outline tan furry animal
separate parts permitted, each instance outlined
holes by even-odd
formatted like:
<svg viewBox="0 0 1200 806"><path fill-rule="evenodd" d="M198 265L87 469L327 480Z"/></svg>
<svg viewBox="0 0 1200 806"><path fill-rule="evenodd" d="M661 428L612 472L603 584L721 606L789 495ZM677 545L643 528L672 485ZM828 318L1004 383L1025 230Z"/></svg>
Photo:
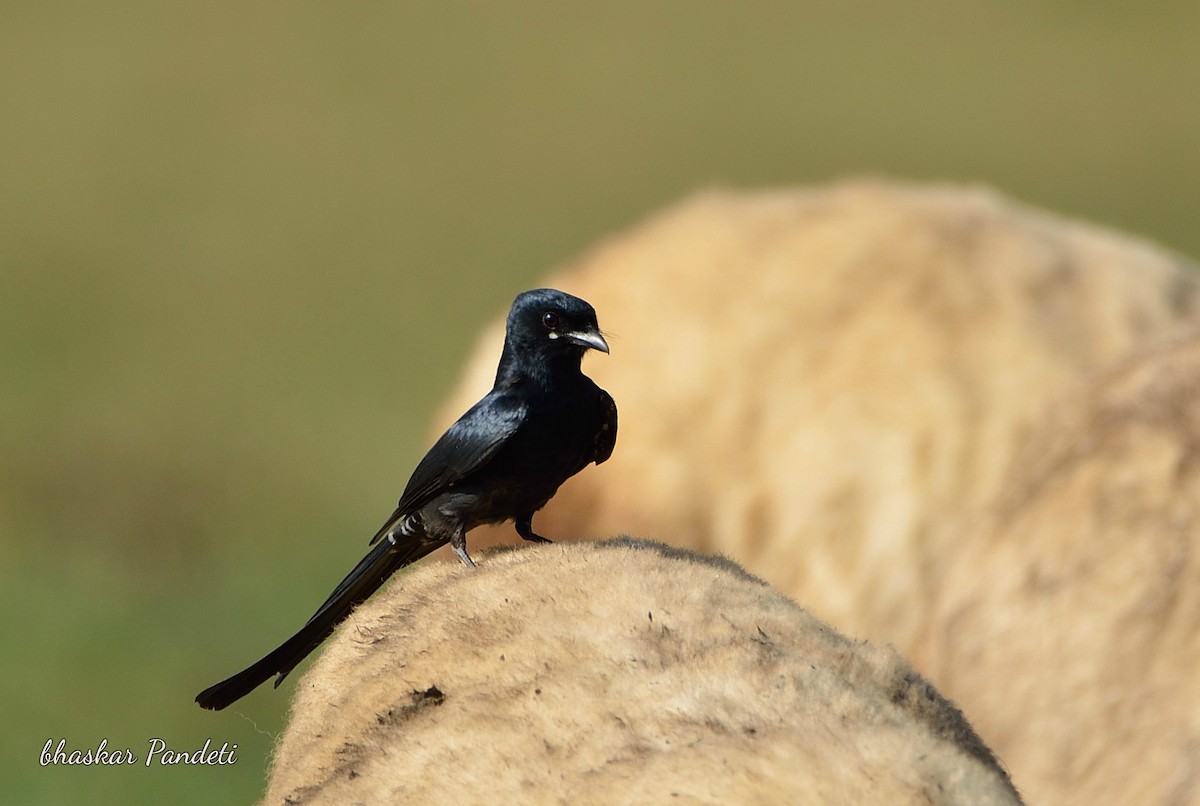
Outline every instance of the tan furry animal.
<svg viewBox="0 0 1200 806"><path fill-rule="evenodd" d="M560 544L493 553L475 570L446 563L420 566L354 613L298 687L290 724L277 751L266 804L429 803L573 803L1013 804L1019 801L1007 777L961 715L893 651L843 637L730 561L625 538L601 543Z"/></svg>
<svg viewBox="0 0 1200 806"><path fill-rule="evenodd" d="M702 194L599 246L548 282L592 302L613 347L611 359L588 362L584 369L614 395L621 413L621 432L612 461L570 480L534 524L553 538L594 537L623 532L657 535L702 550L724 552L848 633L890 641L907 652L925 621L955 543L995 494L1028 430L1054 400L1091 371L1173 331L1197 312L1196 282L1181 260L1146 243L1021 206L987 190L855 182L807 191ZM498 326L486 334L437 430L490 386L501 335ZM473 532L471 545L514 539L511 527Z"/></svg>
<svg viewBox="0 0 1200 806"><path fill-rule="evenodd" d="M963 705L1007 762L1032 802L1052 804L1200 804L1200 336L1125 363L1061 408L1031 440L1009 477L1000 509L949 567L947 584L922 655L922 667Z"/></svg>

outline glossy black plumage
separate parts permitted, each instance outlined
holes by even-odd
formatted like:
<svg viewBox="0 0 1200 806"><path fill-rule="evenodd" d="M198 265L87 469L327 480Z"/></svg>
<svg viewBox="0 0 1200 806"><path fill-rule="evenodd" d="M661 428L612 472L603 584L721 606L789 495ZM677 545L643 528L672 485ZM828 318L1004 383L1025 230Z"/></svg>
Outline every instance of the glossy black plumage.
<svg viewBox="0 0 1200 806"><path fill-rule="evenodd" d="M298 632L254 665L200 693L195 699L202 707L219 710L240 698L277 673L276 686L357 607L397 571L449 542L464 564L474 565L466 550L465 534L477 525L513 520L519 535L526 540L546 541L532 530L532 515L546 504L565 480L591 463L602 464L611 454L616 440L617 414L613 399L580 371L582 357L589 348L609 352L591 305L575 297L549 288L519 294L508 315L505 342L493 389L445 432L416 467L392 515L372 538L372 548Z"/></svg>

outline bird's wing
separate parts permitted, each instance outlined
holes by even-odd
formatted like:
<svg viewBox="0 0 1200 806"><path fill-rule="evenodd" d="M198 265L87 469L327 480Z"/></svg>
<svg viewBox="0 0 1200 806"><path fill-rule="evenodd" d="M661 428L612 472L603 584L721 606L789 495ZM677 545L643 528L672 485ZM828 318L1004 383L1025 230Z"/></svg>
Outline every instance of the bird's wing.
<svg viewBox="0 0 1200 806"><path fill-rule="evenodd" d="M618 416L615 401L607 392L601 389L601 404L603 408L602 423L595 435L593 454L595 464L599 465L610 457L614 449L616 441Z"/></svg>
<svg viewBox="0 0 1200 806"><path fill-rule="evenodd" d="M371 540L372 545L391 529L400 518L418 508L452 485L466 478L487 464L517 431L528 416L529 405L514 394L491 392L477 403L446 431L430 449L415 469L392 515Z"/></svg>
<svg viewBox="0 0 1200 806"><path fill-rule="evenodd" d="M384 541L371 550L345 578L298 632L262 659L241 672L207 689L196 697L196 701L204 708L219 710L245 695L274 674L278 674L276 685L333 631L336 626L373 593L397 570L414 562L443 544L444 540L415 535L399 543ZM415 470L400 500L397 510L372 541L374 545L403 516L485 465L517 431L528 415L528 405L511 394L495 393L488 395L465 414L436 442Z"/></svg>

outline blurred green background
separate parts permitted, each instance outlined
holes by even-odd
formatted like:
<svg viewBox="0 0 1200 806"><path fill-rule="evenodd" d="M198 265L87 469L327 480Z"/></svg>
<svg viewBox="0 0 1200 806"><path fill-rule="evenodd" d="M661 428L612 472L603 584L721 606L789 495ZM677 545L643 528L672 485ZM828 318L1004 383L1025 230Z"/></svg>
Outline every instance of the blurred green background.
<svg viewBox="0 0 1200 806"><path fill-rule="evenodd" d="M578 3L269 4L219 3L7 4L0 16L0 610L3 793L6 803L246 802L258 797L291 688L261 690L222 714L203 712L191 702L195 692L261 655L297 627L360 556L424 447L424 427L481 325L542 274L604 235L697 188L801 185L861 173L986 182L1031 202L1110 224L1200 257L1200 2L1140 3ZM236 766L190 768L40 768L37 754L51 736L83 750L105 739L143 757L151 737L190 751L207 739L238 744Z"/></svg>

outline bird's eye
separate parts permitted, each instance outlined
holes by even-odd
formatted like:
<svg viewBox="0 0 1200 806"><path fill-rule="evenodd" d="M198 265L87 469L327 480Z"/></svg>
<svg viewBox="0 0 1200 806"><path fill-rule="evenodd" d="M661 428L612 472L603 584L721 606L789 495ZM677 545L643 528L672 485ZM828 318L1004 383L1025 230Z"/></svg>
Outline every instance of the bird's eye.
<svg viewBox="0 0 1200 806"><path fill-rule="evenodd" d="M543 325L550 330L555 330L559 327L560 319L556 313L552 312L547 312L543 314L542 321Z"/></svg>

